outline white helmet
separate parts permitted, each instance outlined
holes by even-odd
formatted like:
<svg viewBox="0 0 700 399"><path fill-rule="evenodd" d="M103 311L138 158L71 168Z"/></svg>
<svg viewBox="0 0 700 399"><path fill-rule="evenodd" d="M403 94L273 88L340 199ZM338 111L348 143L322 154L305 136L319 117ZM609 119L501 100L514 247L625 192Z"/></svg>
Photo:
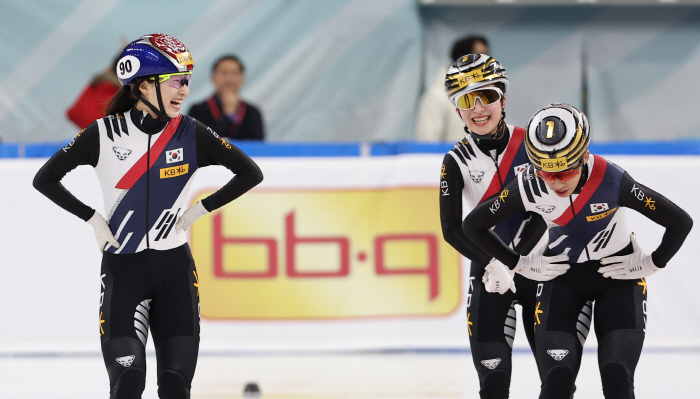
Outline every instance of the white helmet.
<svg viewBox="0 0 700 399"><path fill-rule="evenodd" d="M504 96L505 96L508 90L508 78L505 68L496 60L488 55L482 54L467 54L456 60L448 70L445 80L445 88L449 101L456 106L457 99L466 93L493 84L500 86Z"/></svg>
<svg viewBox="0 0 700 399"><path fill-rule="evenodd" d="M583 159L590 143L590 130L588 120L584 113L569 104L555 103L547 106L536 112L528 123L525 140L526 144L526 151L529 159L537 169L549 172L558 172L578 167L579 160Z"/></svg>

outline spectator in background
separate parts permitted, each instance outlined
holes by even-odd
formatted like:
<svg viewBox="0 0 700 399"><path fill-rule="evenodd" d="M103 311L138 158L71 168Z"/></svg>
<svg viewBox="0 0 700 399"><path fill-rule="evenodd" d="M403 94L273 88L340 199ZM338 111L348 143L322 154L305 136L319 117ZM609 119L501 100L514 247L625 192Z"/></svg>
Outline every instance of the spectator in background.
<svg viewBox="0 0 700 399"><path fill-rule="evenodd" d="M81 129L83 129L96 120L105 116L105 111L109 102L121 87L119 80L116 73L116 65L119 55L118 55L105 70L95 76L86 88L85 87L74 103L66 112L68 118Z"/></svg>
<svg viewBox="0 0 700 399"><path fill-rule="evenodd" d="M445 86L445 76L450 65L448 64L439 70L431 86L427 88L420 99L416 122L416 139L420 141L442 141L453 142L461 140L465 134L463 121L455 113L455 107L444 100ZM450 60L453 61L466 54L489 54L489 46L486 38L478 35L470 35L455 42L452 47Z"/></svg>
<svg viewBox="0 0 700 399"><path fill-rule="evenodd" d="M94 76L90 83L83 90L72 106L66 112L67 117L82 130L95 120L105 116L105 111L109 102L122 86L116 74L116 68L119 57L124 47L129 43L123 36L121 39L121 45L117 54L108 67L100 73Z"/></svg>
<svg viewBox="0 0 700 399"><path fill-rule="evenodd" d="M264 140L265 135L262 114L258 108L240 99L239 92L244 83L244 65L236 55L224 55L213 64L211 80L216 88L216 93L205 101L193 105L189 112L190 116L210 127L221 136L236 140Z"/></svg>

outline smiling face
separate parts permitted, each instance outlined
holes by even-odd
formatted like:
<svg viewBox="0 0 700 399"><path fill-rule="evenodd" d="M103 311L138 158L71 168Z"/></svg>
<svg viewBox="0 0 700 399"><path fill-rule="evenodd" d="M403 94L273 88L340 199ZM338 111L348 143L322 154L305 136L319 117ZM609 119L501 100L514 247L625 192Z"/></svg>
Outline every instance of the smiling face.
<svg viewBox="0 0 700 399"><path fill-rule="evenodd" d="M505 105L506 98L504 96L501 101L497 101L489 105L484 106L480 99L477 99L473 109L468 110L456 109L458 114L470 131L478 135L490 135L495 133L501 118L501 115ZM495 87L495 85L489 85L485 87Z"/></svg>
<svg viewBox="0 0 700 399"><path fill-rule="evenodd" d="M184 100L189 95L189 80L192 75L174 75L159 84L164 110L168 117L175 118L180 114L181 107ZM155 82L151 80L147 80L142 82L139 88L144 98L154 106L160 108L158 101ZM140 101L136 104L136 108L140 110L147 110L153 118L157 118L153 111Z"/></svg>

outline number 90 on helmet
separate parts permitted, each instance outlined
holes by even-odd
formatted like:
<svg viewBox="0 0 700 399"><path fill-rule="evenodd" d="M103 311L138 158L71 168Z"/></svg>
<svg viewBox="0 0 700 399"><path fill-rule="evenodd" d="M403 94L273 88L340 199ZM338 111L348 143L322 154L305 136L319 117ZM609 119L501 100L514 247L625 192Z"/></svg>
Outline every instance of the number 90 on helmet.
<svg viewBox="0 0 700 399"><path fill-rule="evenodd" d="M456 60L449 68L445 78L445 88L449 101L456 107L458 98L467 93L489 85L495 84L500 87L505 97L508 90L509 83L505 68L494 58L484 54L467 54Z"/></svg>
<svg viewBox="0 0 700 399"><path fill-rule="evenodd" d="M555 103L546 106L535 113L527 125L525 141L527 154L530 161L539 170L550 172L564 171L578 166L579 162L584 156L590 144L590 133L588 120L584 113L569 104Z"/></svg>
<svg viewBox="0 0 700 399"><path fill-rule="evenodd" d="M122 85L128 85L133 79L143 76L150 76L182 72L191 72L194 68L194 62L189 51L181 41L167 34L157 33L143 36L127 45L122 52L116 66L116 73Z"/></svg>

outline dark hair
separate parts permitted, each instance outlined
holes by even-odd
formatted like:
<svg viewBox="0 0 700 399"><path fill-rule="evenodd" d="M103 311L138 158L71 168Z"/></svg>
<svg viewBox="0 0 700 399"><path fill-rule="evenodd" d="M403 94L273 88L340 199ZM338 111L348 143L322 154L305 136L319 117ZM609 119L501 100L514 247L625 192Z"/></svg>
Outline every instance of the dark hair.
<svg viewBox="0 0 700 399"><path fill-rule="evenodd" d="M119 113L123 113L131 109L138 102L140 95L139 85L149 77L138 77L133 79L129 85L122 86L117 93L113 96L108 105L105 112L105 115L113 115Z"/></svg>
<svg viewBox="0 0 700 399"><path fill-rule="evenodd" d="M504 84L500 82L493 84L500 89L504 94L505 92L505 84Z"/></svg>
<svg viewBox="0 0 700 399"><path fill-rule="evenodd" d="M484 43L483 44L488 47L489 45L487 40L484 36L478 35L470 35L459 40L454 43L451 52L451 61L454 61L461 56L473 53L474 44L478 42Z"/></svg>
<svg viewBox="0 0 700 399"><path fill-rule="evenodd" d="M212 67L212 68L211 72L214 73L219 64L224 61L230 60L236 62L239 66L241 70L242 73L244 73L245 69L244 65L238 56L232 54L228 54L222 56L216 60Z"/></svg>

